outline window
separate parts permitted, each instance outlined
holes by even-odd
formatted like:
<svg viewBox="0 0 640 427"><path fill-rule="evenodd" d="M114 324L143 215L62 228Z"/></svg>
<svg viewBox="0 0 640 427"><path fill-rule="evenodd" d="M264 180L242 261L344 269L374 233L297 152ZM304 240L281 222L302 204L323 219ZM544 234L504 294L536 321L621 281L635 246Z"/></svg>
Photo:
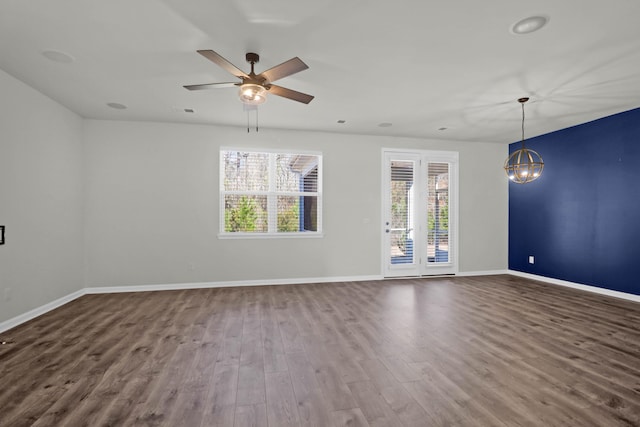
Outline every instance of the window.
<svg viewBox="0 0 640 427"><path fill-rule="evenodd" d="M303 236L321 235L321 176L322 156L318 154L302 153L266 152L232 149L222 149L220 153L220 172L221 236L227 237L240 236Z"/></svg>

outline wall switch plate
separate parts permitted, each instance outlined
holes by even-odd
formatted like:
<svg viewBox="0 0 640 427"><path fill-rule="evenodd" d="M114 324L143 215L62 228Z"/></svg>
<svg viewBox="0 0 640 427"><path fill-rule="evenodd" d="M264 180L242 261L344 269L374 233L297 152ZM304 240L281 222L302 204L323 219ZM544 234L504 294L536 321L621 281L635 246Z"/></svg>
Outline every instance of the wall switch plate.
<svg viewBox="0 0 640 427"><path fill-rule="evenodd" d="M528 257L528 261L530 264L534 264L535 261L534 256L530 256Z"/></svg>

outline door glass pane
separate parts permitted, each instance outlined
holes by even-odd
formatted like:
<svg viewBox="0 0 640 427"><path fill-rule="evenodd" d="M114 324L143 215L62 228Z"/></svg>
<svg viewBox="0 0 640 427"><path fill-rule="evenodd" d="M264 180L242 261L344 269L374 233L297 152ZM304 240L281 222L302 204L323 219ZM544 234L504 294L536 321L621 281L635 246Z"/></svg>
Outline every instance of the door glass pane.
<svg viewBox="0 0 640 427"><path fill-rule="evenodd" d="M428 263L446 263L450 262L449 231L449 163L428 163L428 180L427 217L427 257Z"/></svg>
<svg viewBox="0 0 640 427"><path fill-rule="evenodd" d="M391 210L390 214L391 222L389 226L391 264L414 264L414 234L413 213L414 191L414 161L391 161L390 185L391 195Z"/></svg>

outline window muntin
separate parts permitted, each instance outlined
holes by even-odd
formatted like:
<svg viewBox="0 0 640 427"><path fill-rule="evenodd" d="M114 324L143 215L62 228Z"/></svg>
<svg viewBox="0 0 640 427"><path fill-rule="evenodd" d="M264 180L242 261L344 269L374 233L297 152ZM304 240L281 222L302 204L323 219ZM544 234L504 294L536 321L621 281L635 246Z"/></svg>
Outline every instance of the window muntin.
<svg viewBox="0 0 640 427"><path fill-rule="evenodd" d="M227 237L256 236L302 236L321 235L321 182L322 156L317 153L264 152L234 149L222 149L220 153L221 173L220 195L221 207L221 236Z"/></svg>

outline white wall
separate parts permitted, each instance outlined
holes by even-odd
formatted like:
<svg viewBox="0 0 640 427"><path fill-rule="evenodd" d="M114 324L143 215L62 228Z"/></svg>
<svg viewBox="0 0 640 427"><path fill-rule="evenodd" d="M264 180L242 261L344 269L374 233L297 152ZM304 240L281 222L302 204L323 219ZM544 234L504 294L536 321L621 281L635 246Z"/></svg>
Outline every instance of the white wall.
<svg viewBox="0 0 640 427"><path fill-rule="evenodd" d="M85 124L86 210L86 286L106 286L250 280L380 275L381 269L381 147L459 151L460 155L460 272L502 270L507 268L507 182L501 168L508 147L497 144L468 143L261 129L259 133L247 133L244 129L194 125L86 120ZM275 239L219 240L218 159L220 146L317 150L324 154L324 239Z"/></svg>
<svg viewBox="0 0 640 427"><path fill-rule="evenodd" d="M82 119L78 116L4 72L0 70L0 225L6 225L6 244L0 247L0 323L83 288L82 165Z"/></svg>

